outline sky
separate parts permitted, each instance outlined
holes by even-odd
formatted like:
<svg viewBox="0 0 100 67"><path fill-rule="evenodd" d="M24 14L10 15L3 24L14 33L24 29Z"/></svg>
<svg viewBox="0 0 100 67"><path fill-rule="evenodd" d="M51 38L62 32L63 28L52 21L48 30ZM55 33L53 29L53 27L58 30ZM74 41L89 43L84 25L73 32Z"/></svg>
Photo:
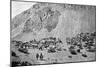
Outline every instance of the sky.
<svg viewBox="0 0 100 67"><path fill-rule="evenodd" d="M16 17L15 16L28 9L34 4L36 3L30 2L24 2L12 1L12 5L11 9L12 13L12 18Z"/></svg>

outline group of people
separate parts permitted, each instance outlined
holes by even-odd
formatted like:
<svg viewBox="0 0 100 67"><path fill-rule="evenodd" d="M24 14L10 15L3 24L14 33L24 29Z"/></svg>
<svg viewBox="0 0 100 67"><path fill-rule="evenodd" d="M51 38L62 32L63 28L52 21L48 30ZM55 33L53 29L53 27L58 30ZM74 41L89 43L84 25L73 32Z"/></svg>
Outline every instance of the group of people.
<svg viewBox="0 0 100 67"><path fill-rule="evenodd" d="M31 49L36 49L43 50L45 48L49 48L50 45L55 46L56 46L57 43L62 43L62 42L58 37L58 39L55 37L50 37L48 38L44 38L38 41L36 40L35 39L28 42L24 42L15 40L12 41L13 44L15 44L15 46L19 48L29 49L33 48Z"/></svg>
<svg viewBox="0 0 100 67"><path fill-rule="evenodd" d="M66 38L66 42L69 47L70 45L69 49L70 53L72 51L74 52L72 52L74 55L76 50L79 54L81 50L84 49L89 52L95 52L96 48L95 46L95 42L96 32L92 32L94 33L80 33L78 34L74 37L70 38ZM41 50L48 49L48 51L49 53L56 52L56 49L54 48L57 48L57 44L62 44L63 43L60 38L52 37L47 37L49 38L44 38L38 41L36 40L35 39L28 42L17 41L13 41L11 42L15 42L15 46L16 46L21 49L24 49L26 51L25 49L37 49ZM38 53L37 56L38 58ZM41 54L40 56L42 56Z"/></svg>

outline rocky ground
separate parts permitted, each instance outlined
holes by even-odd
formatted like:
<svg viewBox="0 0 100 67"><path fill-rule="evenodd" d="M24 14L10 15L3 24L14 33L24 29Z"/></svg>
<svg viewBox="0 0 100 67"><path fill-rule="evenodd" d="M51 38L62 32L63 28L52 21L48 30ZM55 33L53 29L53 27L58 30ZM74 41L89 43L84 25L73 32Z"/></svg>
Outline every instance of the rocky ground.
<svg viewBox="0 0 100 67"><path fill-rule="evenodd" d="M96 53L95 37L96 33L94 32L92 33L83 33L79 34L75 37L70 38L66 38L66 42L64 45L63 42L58 38L52 37L41 39L43 40L36 41L35 39L28 42L25 42L13 40L11 43L13 46L12 48L11 46L11 56L12 56L11 58L13 63L16 62L15 66L16 65L25 65L21 63L23 63L26 62L31 65L42 64L58 63L71 62L89 61L95 61L95 51ZM36 55L38 54L39 56ZM16 58L17 60L14 59ZM43 57L40 57L41 56ZM18 62L20 63L17 63Z"/></svg>

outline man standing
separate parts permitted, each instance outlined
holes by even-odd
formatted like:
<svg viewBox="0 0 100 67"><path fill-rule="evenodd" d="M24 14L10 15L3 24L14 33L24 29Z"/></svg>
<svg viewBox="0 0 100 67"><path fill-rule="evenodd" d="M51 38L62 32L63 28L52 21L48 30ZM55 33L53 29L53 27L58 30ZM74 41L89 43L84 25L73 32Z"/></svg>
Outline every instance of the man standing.
<svg viewBox="0 0 100 67"><path fill-rule="evenodd" d="M39 54L37 52L36 57L37 61L39 58Z"/></svg>
<svg viewBox="0 0 100 67"><path fill-rule="evenodd" d="M40 56L40 60L43 60L43 54L41 52Z"/></svg>

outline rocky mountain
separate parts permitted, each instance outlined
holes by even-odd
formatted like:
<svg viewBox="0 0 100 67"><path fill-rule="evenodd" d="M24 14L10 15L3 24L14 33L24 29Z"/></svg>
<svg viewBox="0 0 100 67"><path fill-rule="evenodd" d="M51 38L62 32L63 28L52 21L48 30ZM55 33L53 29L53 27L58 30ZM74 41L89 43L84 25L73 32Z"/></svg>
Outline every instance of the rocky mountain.
<svg viewBox="0 0 100 67"><path fill-rule="evenodd" d="M74 36L80 32L82 31L83 32L93 32L93 29L95 32L95 7L93 6L81 6L75 5L77 6L70 5L60 4L44 3L46 4L40 3L38 3L34 5L27 10L16 16L12 19L11 26L11 30L12 38L20 37L19 40L20 38L21 40L21 36L23 40L22 34L23 35L24 33L26 37L29 34L29 36L35 36L35 38L39 38L52 36L56 36L62 38L64 41L64 37L66 36L70 37ZM31 32L32 35L30 35Z"/></svg>

